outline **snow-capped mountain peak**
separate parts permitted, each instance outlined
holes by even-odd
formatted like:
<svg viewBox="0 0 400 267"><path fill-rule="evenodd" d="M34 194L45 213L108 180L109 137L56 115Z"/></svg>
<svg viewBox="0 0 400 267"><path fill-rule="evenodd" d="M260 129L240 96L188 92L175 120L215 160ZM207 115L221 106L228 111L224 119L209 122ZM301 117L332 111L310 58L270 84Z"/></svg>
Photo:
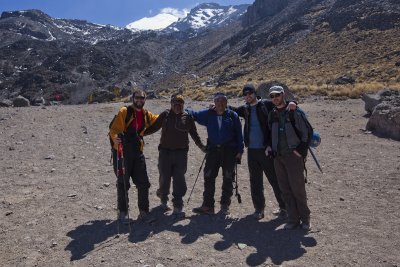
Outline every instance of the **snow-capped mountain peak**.
<svg viewBox="0 0 400 267"><path fill-rule="evenodd" d="M248 5L228 6L220 6L219 4L211 3L204 3L206 4L201 4L192 9L186 17L180 19L176 22L168 26L164 31L168 32L192 30L198 31L207 28L216 28L224 25L232 21L237 19L246 12Z"/></svg>
<svg viewBox="0 0 400 267"><path fill-rule="evenodd" d="M160 11L160 13L154 16L150 17L146 17L133 22L127 25L126 28L133 31L150 30L161 30L167 27L181 18L186 17L188 10L184 9L180 10L172 8L165 8Z"/></svg>

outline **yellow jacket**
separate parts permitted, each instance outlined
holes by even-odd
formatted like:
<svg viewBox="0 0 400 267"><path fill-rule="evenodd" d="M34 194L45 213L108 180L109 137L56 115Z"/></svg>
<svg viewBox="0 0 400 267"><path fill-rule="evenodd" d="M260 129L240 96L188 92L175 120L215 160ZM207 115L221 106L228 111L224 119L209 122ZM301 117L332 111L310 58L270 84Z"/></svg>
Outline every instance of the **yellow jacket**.
<svg viewBox="0 0 400 267"><path fill-rule="evenodd" d="M125 119L127 115L127 107L123 106L119 111L112 124L110 128L109 136L110 136L112 140L116 139L119 133L123 133L125 132L127 128L136 116L136 112L132 112L132 117L129 119L127 124L125 124ZM152 125L156 120L158 116L158 115L153 114L145 109L142 109L144 116L144 124L142 128L138 134L142 137L143 137L145 129ZM144 143L141 137L140 144L140 151L144 151L143 150ZM114 144L114 149L118 149L118 145ZM135 111L134 107L132 105L133 111Z"/></svg>

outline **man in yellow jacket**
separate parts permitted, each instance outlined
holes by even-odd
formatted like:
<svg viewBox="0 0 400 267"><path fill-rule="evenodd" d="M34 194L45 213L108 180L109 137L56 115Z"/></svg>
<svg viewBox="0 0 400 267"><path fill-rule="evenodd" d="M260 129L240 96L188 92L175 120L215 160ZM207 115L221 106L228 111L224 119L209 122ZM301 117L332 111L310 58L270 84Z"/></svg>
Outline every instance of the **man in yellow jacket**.
<svg viewBox="0 0 400 267"><path fill-rule="evenodd" d="M118 200L119 219L125 222L128 211L128 205L129 201L127 192L130 187L130 177L136 186L138 193L138 201L139 215L138 219L143 219L149 212L149 190L150 184L146 168L145 158L143 154L143 136L144 130L155 122L159 115L155 115L143 108L146 98L146 93L142 90L137 90L133 92L133 104L129 107L121 107L110 128L110 136L114 143L113 157L114 172L117 174L117 168L123 166L117 166L117 150L120 143L123 142L123 150L125 173L123 179L117 175L117 190ZM123 134L123 140L119 137ZM131 119L126 117L131 115Z"/></svg>

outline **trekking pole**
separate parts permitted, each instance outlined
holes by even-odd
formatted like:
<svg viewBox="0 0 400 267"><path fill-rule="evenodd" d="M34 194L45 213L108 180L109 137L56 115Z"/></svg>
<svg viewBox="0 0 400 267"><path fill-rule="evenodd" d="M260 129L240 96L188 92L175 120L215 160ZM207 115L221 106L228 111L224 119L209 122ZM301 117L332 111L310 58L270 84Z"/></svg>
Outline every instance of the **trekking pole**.
<svg viewBox="0 0 400 267"><path fill-rule="evenodd" d="M309 148L310 153L312 156L314 160L314 161L316 164L321 173L323 173L322 169L317 158L316 157L316 156L311 148Z"/></svg>
<svg viewBox="0 0 400 267"><path fill-rule="evenodd" d="M205 161L207 154L205 154L205 155L202 162L200 167L196 178L193 186L190 193L189 197L187 201L187 204L189 204L190 199L196 184L200 173L203 165Z"/></svg>
<svg viewBox="0 0 400 267"><path fill-rule="evenodd" d="M128 195L126 183L125 178L125 170L124 161L123 148L124 138L123 134L118 134L118 136L121 140L121 143L119 143L118 148L118 160L119 158L118 164L122 164L120 169L120 165L117 165L118 169L118 175L119 179L123 179L124 190L125 198L125 203L127 210L127 217L128 221L129 233L131 233L130 219L129 215L128 200Z"/></svg>
<svg viewBox="0 0 400 267"><path fill-rule="evenodd" d="M237 198L239 204L241 204L242 203L241 198L241 196L238 191L238 176L237 165L240 164L240 161L236 161L235 166L235 174L236 172L235 177L235 195Z"/></svg>

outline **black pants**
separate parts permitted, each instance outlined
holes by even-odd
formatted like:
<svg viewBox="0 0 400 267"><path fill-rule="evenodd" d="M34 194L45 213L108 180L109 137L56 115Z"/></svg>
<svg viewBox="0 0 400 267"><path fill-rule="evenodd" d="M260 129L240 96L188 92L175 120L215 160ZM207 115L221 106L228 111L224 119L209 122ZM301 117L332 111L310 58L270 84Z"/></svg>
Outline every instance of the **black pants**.
<svg viewBox="0 0 400 267"><path fill-rule="evenodd" d="M113 161L114 171L117 177L117 194L118 210L125 212L127 212L129 205L128 191L130 187L130 178L132 178L132 181L136 186L138 194L138 206L139 210L147 212L149 211L149 190L150 184L149 179L147 174L145 158L142 152L138 151L133 151L128 149L124 149L124 158L125 176L118 176L117 169L117 163L119 168L123 167L122 166L122 162L117 160L117 151L113 150Z"/></svg>
<svg viewBox="0 0 400 267"><path fill-rule="evenodd" d="M229 206L231 202L231 197L233 193L233 184L235 172L235 163L236 149L233 147L225 147L221 148L212 148L207 152L206 157L204 172L204 183L203 202L203 206L213 208L215 202L214 198L216 177L218 176L219 169L221 166L222 170L223 181L222 184L222 192L220 204L223 205Z"/></svg>
<svg viewBox="0 0 400 267"><path fill-rule="evenodd" d="M187 150L169 150L160 148L159 153L158 167L160 176L159 177L159 188L157 192L161 199L167 202L171 183L171 177L173 180L173 191L172 193L173 197L172 201L174 207L181 208L183 207L183 196L186 194L187 188L185 177L185 174L187 170Z"/></svg>
<svg viewBox="0 0 400 267"><path fill-rule="evenodd" d="M263 172L264 172L273 190L276 199L280 208L285 210L285 203L283 200L282 193L279 186L274 166L274 161L272 157L267 157L264 149L254 149L248 148L248 165L250 177L251 193L253 203L255 210L263 210L265 206L265 202L263 182Z"/></svg>

